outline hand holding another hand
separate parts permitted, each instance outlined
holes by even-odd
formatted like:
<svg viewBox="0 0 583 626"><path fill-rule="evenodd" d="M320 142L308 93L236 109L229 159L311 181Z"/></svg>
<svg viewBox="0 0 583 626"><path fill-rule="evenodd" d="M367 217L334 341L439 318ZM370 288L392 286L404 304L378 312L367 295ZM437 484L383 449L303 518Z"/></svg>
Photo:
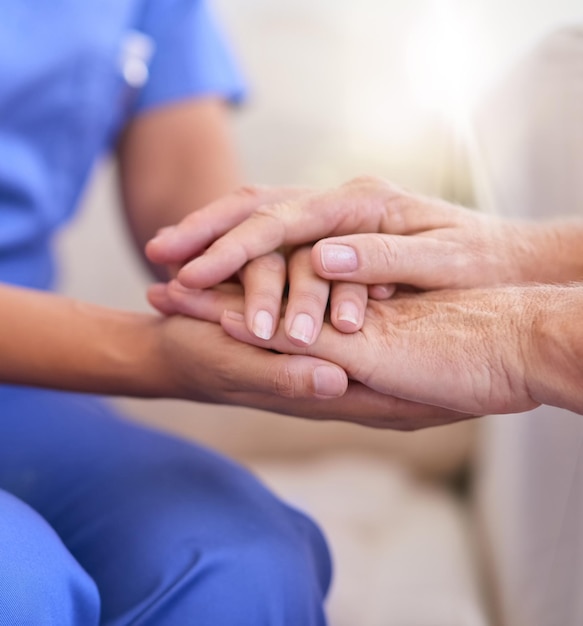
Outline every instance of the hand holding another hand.
<svg viewBox="0 0 583 626"><path fill-rule="evenodd" d="M310 345L318 335L330 293L331 323L342 332L356 332L361 328L368 295L381 299L389 298L397 282L421 289L469 288L541 280L561 272L555 268L556 248L552 230L536 224L506 221L408 192L380 179L361 178L329 192L289 189L246 189L194 213L172 230L168 230L149 244L148 255L155 262L184 264L177 278L182 287L202 289L216 285L239 271L246 288L245 318L248 329L260 338L268 338L276 331L286 277L291 287L284 325L288 338L298 345ZM306 247L289 256L287 276L281 247L314 245L309 256Z"/></svg>
<svg viewBox="0 0 583 626"><path fill-rule="evenodd" d="M387 302L369 302L364 326L359 332L348 335L341 333L328 324L324 324L321 335L313 345L300 347L290 341L281 328L270 341L259 340L246 327L242 313L244 306L242 294L235 291L209 290L202 292L200 298L191 299L188 290L175 286L177 298L181 295L191 308L191 314L220 321L226 332L236 340L281 353L309 356L336 363L346 371L349 378L382 395L427 406L427 414L423 426L443 424L466 417L491 413L512 413L533 409L539 402L532 397L528 382L535 376L531 371L538 361L530 330L540 312L553 297L553 288L526 286L486 289L454 290L415 294L398 294ZM440 409L455 411L456 415L440 413Z"/></svg>
<svg viewBox="0 0 583 626"><path fill-rule="evenodd" d="M353 422L371 427L410 430L467 419L468 415L447 409L427 405L386 395L348 378L341 367L322 358L311 356L294 344L288 344L298 354L278 354L269 349L271 344L256 339L260 346L249 345L234 333L232 338L217 324L176 315L160 319L158 331L161 358L155 360L163 366L154 378L156 387L152 390L155 396L189 399L201 402L239 405L318 420L332 420ZM198 313L213 321L218 321L225 305L238 306L241 311L243 303L241 293L204 291L205 297L193 300L198 303ZM189 293L184 291L186 299L193 301ZM285 337L280 329L279 336Z"/></svg>
<svg viewBox="0 0 583 626"><path fill-rule="evenodd" d="M578 392L581 376L574 355L583 341L578 324L567 326L580 306L580 289L525 285L529 282L565 282L583 279L580 249L583 233L582 223L538 224L503 220L409 193L377 179L360 179L331 192L313 193L304 191L270 203L275 191L247 191L245 212L239 195L224 199L150 243L149 254L153 260L184 263L176 282L151 288L150 300L158 309L221 322L225 331L237 340L284 354L316 357L343 367L353 385L405 403L405 407L424 407L422 425L445 423L473 415L525 411L542 402L581 411ZM290 287L288 310L313 316L312 334L297 339L286 317L282 329L274 322L271 334L258 332L253 322L261 306L259 295L269 293L276 312L285 282L282 270L277 281L256 280L260 264L279 247L292 245L297 258L290 257L287 277ZM328 301L327 282L344 286L345 293L360 294L357 301L362 321L348 329L353 334L338 333L337 301L332 294L332 324L321 323ZM362 288L399 283L431 293L401 294L390 301L366 303ZM236 287L208 289L240 271L246 298ZM562 305L556 314L550 315L556 300ZM362 291L350 293L351 283ZM415 419L408 427L420 427Z"/></svg>

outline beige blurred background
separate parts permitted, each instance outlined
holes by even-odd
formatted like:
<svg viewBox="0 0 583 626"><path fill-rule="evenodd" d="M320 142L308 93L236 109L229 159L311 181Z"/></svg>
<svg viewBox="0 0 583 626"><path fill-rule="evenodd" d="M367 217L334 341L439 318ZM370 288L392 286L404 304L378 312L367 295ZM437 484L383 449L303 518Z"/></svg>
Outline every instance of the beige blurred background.
<svg viewBox="0 0 583 626"><path fill-rule="evenodd" d="M472 109L498 80L541 36L559 26L581 20L581 1L562 0L215 0L216 9L239 56L250 86L249 103L234 115L233 129L249 182L333 185L361 173L378 174L421 191L490 208L491 193L480 142L470 121ZM330 604L331 626L390 626L470 626L490 623L474 549L473 533L465 504L449 487L473 456L477 428L471 423L411 434L374 431L346 424L314 423L243 409L203 406L179 402L123 400L122 405L135 419L207 444L249 465L286 498L315 515L330 536L338 573ZM127 243L118 208L114 163L106 162L97 170L81 216L62 237L63 291L88 300L130 309L147 309L144 293L148 278ZM478 173L471 183L470 168Z"/></svg>

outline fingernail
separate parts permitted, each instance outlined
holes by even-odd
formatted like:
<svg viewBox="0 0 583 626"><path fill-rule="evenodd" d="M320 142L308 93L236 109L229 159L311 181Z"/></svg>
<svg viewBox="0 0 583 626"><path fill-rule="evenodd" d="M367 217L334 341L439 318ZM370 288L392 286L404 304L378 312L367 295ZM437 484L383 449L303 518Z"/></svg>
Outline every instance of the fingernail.
<svg viewBox="0 0 583 626"><path fill-rule="evenodd" d="M359 322L360 313L358 308L356 304L350 301L345 301L340 304L338 310L337 319L340 321L344 321L352 324L357 326Z"/></svg>
<svg viewBox="0 0 583 626"><path fill-rule="evenodd" d="M318 396L327 397L338 397L344 394L346 387L345 379L340 371L336 368L325 366L320 366L314 369L313 379L315 392Z"/></svg>
<svg viewBox="0 0 583 626"><path fill-rule="evenodd" d="M253 320L252 329L253 333L260 339L269 340L273 336L274 321L273 317L267 310L260 310L255 315Z"/></svg>
<svg viewBox="0 0 583 626"><path fill-rule="evenodd" d="M289 332L289 336L308 345L312 343L315 329L315 323L310 315L303 313L299 313L294 319Z"/></svg>
<svg viewBox="0 0 583 626"><path fill-rule="evenodd" d="M355 251L351 246L334 244L323 244L321 250L321 262L325 271L330 272L342 272L342 273L355 271L358 267L358 259Z"/></svg>

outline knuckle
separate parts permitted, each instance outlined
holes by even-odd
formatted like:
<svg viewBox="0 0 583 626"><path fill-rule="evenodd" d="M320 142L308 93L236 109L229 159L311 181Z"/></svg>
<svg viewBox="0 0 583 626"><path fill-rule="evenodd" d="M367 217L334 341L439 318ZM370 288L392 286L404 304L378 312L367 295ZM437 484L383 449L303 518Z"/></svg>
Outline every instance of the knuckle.
<svg viewBox="0 0 583 626"><path fill-rule="evenodd" d="M375 256L372 260L372 262L376 268L383 271L396 265L398 258L398 254L395 246L386 238L380 236L376 236L375 248L376 252Z"/></svg>
<svg viewBox="0 0 583 626"><path fill-rule="evenodd" d="M275 393L279 396L285 398L292 399L304 396L302 392L303 388L302 382L289 366L290 365L286 365L278 370L273 380L273 388Z"/></svg>
<svg viewBox="0 0 583 626"><path fill-rule="evenodd" d="M265 240L265 244L276 249L285 238L285 225L283 215L289 208L287 204L278 203L280 204L262 204L257 207L249 217L254 227L259 226Z"/></svg>
<svg viewBox="0 0 583 626"><path fill-rule="evenodd" d="M278 220L280 215L284 213L290 209L290 203L286 202L275 202L271 203L264 203L258 206L255 210L253 214L254 217L258 217L271 219Z"/></svg>
<svg viewBox="0 0 583 626"><path fill-rule="evenodd" d="M280 311L282 306L282 298L281 293L267 288L262 287L245 292L246 302L254 309L260 308L265 309L274 314Z"/></svg>
<svg viewBox="0 0 583 626"><path fill-rule="evenodd" d="M296 303L296 308L301 301L301 308L306 308L311 311L315 308L320 309L326 305L328 301L328 294L322 294L306 289L298 289L300 290L295 290L290 294L290 298Z"/></svg>

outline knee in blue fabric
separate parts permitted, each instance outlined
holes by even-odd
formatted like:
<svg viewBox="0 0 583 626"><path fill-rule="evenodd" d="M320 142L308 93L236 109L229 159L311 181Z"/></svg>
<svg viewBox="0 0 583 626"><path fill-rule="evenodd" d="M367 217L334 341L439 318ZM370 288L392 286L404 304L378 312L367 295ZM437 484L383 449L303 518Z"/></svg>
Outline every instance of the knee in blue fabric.
<svg viewBox="0 0 583 626"><path fill-rule="evenodd" d="M302 532L289 532L289 527L276 529L258 523L247 527L248 533L240 533L237 541L227 538L222 543L218 537L214 546L209 542L199 549L188 545L194 539L182 531L181 536L184 547L182 558L168 559L159 563L159 585L151 590L141 605L139 613L104 622L108 626L121 626L128 623L138 626L306 626L325 626L324 600L330 581L329 556L324 543L313 525L308 521L305 528L306 535ZM183 567L176 567L181 560Z"/></svg>
<svg viewBox="0 0 583 626"><path fill-rule="evenodd" d="M325 622L323 606L331 574L330 558L325 541L313 521L286 506L243 468L198 446L146 429L116 417L105 404L65 394L14 390L3 404L4 421L0 423L0 488L18 495L48 520L72 555L97 585L101 601L101 626L322 626ZM79 621L80 626L91 625L90 619Z"/></svg>
<svg viewBox="0 0 583 626"><path fill-rule="evenodd" d="M214 580L209 580L209 594L212 593L218 606L222 602L227 604L231 613L224 613L224 624L275 626L324 626L326 622L324 610L324 603L330 582L331 570L329 553L323 538L315 525L309 519L294 511L282 506L276 523L260 522L248 527L248 533L240 535L238 545L230 549L219 549L206 555L206 566L200 567L199 572L214 572Z"/></svg>
<svg viewBox="0 0 583 626"><path fill-rule="evenodd" d="M6 492L0 491L0 626L96 626L99 622L100 603L96 585L67 550L51 527L32 509Z"/></svg>
<svg viewBox="0 0 583 626"><path fill-rule="evenodd" d="M325 626L324 603L331 576L330 556L323 535L309 518L285 505L269 492L248 472L223 458L192 445L155 435L147 454L136 441L124 471L119 470L117 488L125 495L114 506L106 505L108 523L125 531L111 534L108 539L111 557L120 562L116 575L107 579L107 588L100 587L103 603L103 623L109 626L121 626L128 623L139 626ZM87 570L96 580L100 579L89 566ZM128 587L135 599L128 604Z"/></svg>

